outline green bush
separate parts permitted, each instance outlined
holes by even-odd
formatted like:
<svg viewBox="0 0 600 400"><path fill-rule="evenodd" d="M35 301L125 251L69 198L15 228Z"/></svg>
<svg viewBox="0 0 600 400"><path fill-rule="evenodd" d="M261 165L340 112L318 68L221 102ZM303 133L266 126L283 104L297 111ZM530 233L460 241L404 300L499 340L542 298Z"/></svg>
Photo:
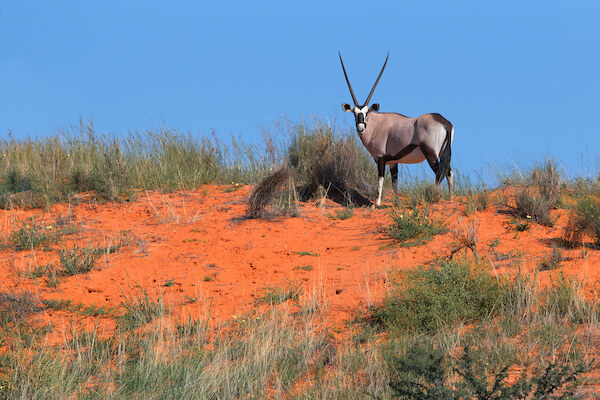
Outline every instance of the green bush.
<svg viewBox="0 0 600 400"><path fill-rule="evenodd" d="M401 271L394 283L394 287L390 294L383 300L383 304L373 309L373 317L375 321L390 328L408 331L434 331L440 324L449 325L461 322L473 322L484 318L498 310L503 296L506 291L506 285L488 272L482 269L482 265L472 266L470 262L465 259L460 261L441 261L438 266L408 271Z"/></svg>

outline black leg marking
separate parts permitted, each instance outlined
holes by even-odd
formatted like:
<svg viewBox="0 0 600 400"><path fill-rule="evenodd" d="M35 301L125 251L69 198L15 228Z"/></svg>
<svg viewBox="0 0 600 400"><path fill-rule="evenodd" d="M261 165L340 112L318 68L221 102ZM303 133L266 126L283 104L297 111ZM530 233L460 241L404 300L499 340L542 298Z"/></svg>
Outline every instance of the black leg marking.
<svg viewBox="0 0 600 400"><path fill-rule="evenodd" d="M378 177L384 177L385 173L385 168L386 162L384 158L379 158L377 161L378 173Z"/></svg>
<svg viewBox="0 0 600 400"><path fill-rule="evenodd" d="M398 176L398 164L394 164L390 166L391 177L393 186L396 187L396 184Z"/></svg>

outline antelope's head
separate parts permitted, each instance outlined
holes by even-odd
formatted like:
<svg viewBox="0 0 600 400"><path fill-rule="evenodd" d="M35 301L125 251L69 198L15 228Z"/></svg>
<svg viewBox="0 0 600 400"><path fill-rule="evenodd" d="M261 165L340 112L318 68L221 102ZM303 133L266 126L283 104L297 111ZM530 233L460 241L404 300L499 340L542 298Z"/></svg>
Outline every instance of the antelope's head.
<svg viewBox="0 0 600 400"><path fill-rule="evenodd" d="M345 78L347 83L354 103L354 107L347 103L343 103L342 106L343 111L348 112L352 111L354 113L357 132L361 137L367 126L369 113L373 111L375 112L379 111L379 103L374 103L369 107L368 105L371 98L385 68L389 57L389 52L387 57L380 73L363 105L359 105L357 101L347 75L340 52L339 55Z"/></svg>

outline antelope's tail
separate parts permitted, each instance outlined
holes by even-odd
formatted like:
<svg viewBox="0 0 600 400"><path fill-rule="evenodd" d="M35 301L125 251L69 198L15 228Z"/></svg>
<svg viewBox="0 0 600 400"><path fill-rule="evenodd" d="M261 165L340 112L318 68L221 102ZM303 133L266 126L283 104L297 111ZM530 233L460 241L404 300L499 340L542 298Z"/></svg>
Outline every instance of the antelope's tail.
<svg viewBox="0 0 600 400"><path fill-rule="evenodd" d="M440 156L439 167L436 173L436 183L440 183L445 177L447 177L450 171L451 155L451 151L452 139L454 131L454 126L450 125L445 127L446 133L445 144L441 152Z"/></svg>

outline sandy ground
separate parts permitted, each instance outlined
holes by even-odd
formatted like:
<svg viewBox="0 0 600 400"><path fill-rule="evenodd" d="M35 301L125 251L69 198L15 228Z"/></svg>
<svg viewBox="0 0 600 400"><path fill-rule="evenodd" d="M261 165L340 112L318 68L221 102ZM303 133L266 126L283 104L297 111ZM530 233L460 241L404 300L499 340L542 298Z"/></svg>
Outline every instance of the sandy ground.
<svg viewBox="0 0 600 400"><path fill-rule="evenodd" d="M560 238L568 217L564 209L552 212L557 221L552 228L532 223L525 232L517 232L510 222L513 218L495 204L466 218L461 200L431 205L431 216L443 220L450 230L422 246L406 248L396 246L382 234L381 228L390 223L389 209L355 209L352 217L344 220L330 217L344 208L334 203L302 203L297 217L274 220L241 220L252 187L207 186L197 191L169 193L140 193L136 201L123 204L101 204L57 205L48 210L0 210L0 231L5 242L12 231L31 218L42 220L46 230L58 229L60 221L78 229L47 250L19 251L9 248L0 251L0 292L33 291L39 299L64 299L99 307L114 307L143 288L153 299L162 295L165 303L176 317L206 317L217 323L242 315L255 307L255 299L269 286L299 286L302 290L301 304L316 298L326 304L328 320L335 325L351 318L359 307L379 302L389 287L389 274L396 268L414 268L450 254L456 241L453 231L476 224L479 256L489 260L498 275L511 274L521 271L534 273L539 262ZM35 267L58 260L58 248L95 245L105 247L119 243L127 244L113 253L101 257L95 270L88 273L64 278L57 288L49 288L42 279L33 279L28 275ZM583 247L562 252L565 260L559 269L537 273L541 285L545 284L562 272L584 281L588 296L596 296L597 281L600 276L600 252ZM57 327L66 326L73 314L45 309L42 316ZM104 322L108 328L114 323L108 317Z"/></svg>

